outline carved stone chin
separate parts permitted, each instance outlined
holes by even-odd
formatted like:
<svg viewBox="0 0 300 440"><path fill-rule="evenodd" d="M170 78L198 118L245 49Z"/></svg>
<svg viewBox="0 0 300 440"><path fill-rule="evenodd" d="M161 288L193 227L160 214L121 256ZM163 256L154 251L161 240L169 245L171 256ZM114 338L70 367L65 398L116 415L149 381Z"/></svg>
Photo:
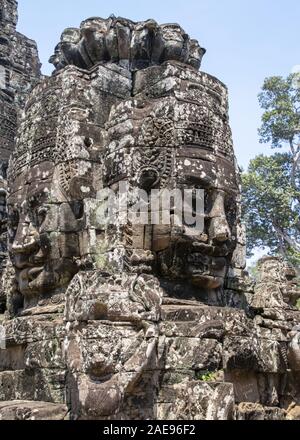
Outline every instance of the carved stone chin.
<svg viewBox="0 0 300 440"><path fill-rule="evenodd" d="M227 87L214 77L198 70L205 51L176 24L158 25L153 19L137 23L113 16L107 19L95 18L86 19L80 27L65 30L51 60L56 70L52 76L43 78L29 94L8 169L8 186L0 190L0 205L7 206L8 261L0 283L0 419L23 419L186 420L276 419L297 418L300 399L299 332L300 312L294 307L300 295L294 270L278 258L268 257L259 262L260 276L255 284L246 271L246 236L241 219L240 178L234 152L228 113ZM0 0L0 13L3 7L12 27L16 10L15 0ZM10 98L6 114L4 121L14 105Z"/></svg>

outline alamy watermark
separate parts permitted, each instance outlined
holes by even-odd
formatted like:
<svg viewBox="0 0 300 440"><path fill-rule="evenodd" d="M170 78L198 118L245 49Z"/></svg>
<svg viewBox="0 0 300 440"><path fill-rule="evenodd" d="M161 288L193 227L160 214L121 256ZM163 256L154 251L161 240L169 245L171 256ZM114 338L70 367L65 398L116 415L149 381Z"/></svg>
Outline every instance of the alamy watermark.
<svg viewBox="0 0 300 440"><path fill-rule="evenodd" d="M6 336L5 327L1 325L0 326L0 350L4 350L6 347Z"/></svg>
<svg viewBox="0 0 300 440"><path fill-rule="evenodd" d="M203 232L204 228L204 201L205 195L203 189L177 189L171 190L165 189L161 190L157 189L153 189L148 192L139 188L130 188L129 182L123 181L118 184L118 188L114 190L107 188L102 190L97 193L97 199L99 202L99 206L97 210L97 224L106 227L110 225L125 225L130 222L133 225L170 225L184 228L187 235L197 235Z"/></svg>
<svg viewBox="0 0 300 440"><path fill-rule="evenodd" d="M6 71L5 67L0 65L0 89L6 89Z"/></svg>

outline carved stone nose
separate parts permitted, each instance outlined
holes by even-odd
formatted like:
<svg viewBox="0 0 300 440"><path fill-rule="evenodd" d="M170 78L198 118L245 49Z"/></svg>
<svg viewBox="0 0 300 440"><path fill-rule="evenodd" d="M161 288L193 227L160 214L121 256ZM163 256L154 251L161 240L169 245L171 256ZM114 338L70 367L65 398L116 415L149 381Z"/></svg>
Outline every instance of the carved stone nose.
<svg viewBox="0 0 300 440"><path fill-rule="evenodd" d="M218 191L215 195L215 199L213 205L210 215L211 219L209 235L212 240L220 242L225 242L231 238L231 232L227 220L225 212L224 203L224 197L225 195L223 191Z"/></svg>
<svg viewBox="0 0 300 440"><path fill-rule="evenodd" d="M230 229L225 216L221 216L223 217L217 217L212 219L211 223L210 232L210 237L214 240L220 242L224 242L230 239L231 238L231 234Z"/></svg>
<svg viewBox="0 0 300 440"><path fill-rule="evenodd" d="M17 233L11 248L11 251L13 254L26 253L34 251L38 248L38 239L39 237L38 232L28 225L20 224Z"/></svg>

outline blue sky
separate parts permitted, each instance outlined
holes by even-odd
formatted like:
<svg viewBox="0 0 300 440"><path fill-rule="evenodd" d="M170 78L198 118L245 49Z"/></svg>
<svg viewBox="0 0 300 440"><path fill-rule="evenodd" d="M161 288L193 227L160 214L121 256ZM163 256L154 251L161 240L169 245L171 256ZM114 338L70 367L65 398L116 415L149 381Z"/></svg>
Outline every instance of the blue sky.
<svg viewBox="0 0 300 440"><path fill-rule="evenodd" d="M300 64L300 4L299 0L150 0L145 1L139 0L19 0L19 31L36 40L38 45L44 73L50 74L53 68L47 62L65 27L78 26L83 19L93 16L107 17L112 14L126 17L136 21L153 18L160 23L171 22L178 22L192 38L196 38L207 51L202 64L202 70L214 75L227 84L230 95L230 114L237 157L240 165L245 168L252 157L261 152L270 152L267 146L259 143L257 132L260 122L261 112L256 98L265 77L273 75L288 75L294 66Z"/></svg>

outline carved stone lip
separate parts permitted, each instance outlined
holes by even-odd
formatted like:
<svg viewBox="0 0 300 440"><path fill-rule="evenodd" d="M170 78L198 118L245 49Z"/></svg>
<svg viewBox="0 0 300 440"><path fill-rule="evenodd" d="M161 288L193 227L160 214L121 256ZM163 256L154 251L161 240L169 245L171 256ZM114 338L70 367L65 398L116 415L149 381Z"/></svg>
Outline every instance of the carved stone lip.
<svg viewBox="0 0 300 440"><path fill-rule="evenodd" d="M44 270L44 266L39 266L41 267L36 267L28 269L27 273L29 280L33 280L34 279Z"/></svg>
<svg viewBox="0 0 300 440"><path fill-rule="evenodd" d="M19 276L21 280L29 280L26 282L28 282L32 281L37 278L44 269L44 266L34 267L30 267L32 266L28 267L22 267L22 268L19 273Z"/></svg>
<svg viewBox="0 0 300 440"><path fill-rule="evenodd" d="M28 269L28 270L32 269L39 268L43 267L45 263L42 261L37 264L38 263L32 263L27 260L26 261L22 261L14 260L14 265L16 269L20 271Z"/></svg>
<svg viewBox="0 0 300 440"><path fill-rule="evenodd" d="M210 275L202 274L204 273L199 271L195 270L191 271L192 283L195 285L201 285L202 287L214 289L220 287L222 284L222 278L220 277Z"/></svg>
<svg viewBox="0 0 300 440"><path fill-rule="evenodd" d="M205 265L209 264L210 266L212 261L222 261L227 258L226 257L227 255L211 254L202 253L198 252L191 252L188 256L192 258L190 260L188 257L188 262L193 265L193 264L197 264L196 265L200 263ZM205 258L203 259L207 258L209 262L210 263L206 263L204 259L204 261L201 259Z"/></svg>
<svg viewBox="0 0 300 440"><path fill-rule="evenodd" d="M230 251L229 247L227 245L223 244L218 246L219 245L213 245L200 242L194 241L192 245L191 252L189 253L194 254L201 254L213 257L225 257L229 255Z"/></svg>

